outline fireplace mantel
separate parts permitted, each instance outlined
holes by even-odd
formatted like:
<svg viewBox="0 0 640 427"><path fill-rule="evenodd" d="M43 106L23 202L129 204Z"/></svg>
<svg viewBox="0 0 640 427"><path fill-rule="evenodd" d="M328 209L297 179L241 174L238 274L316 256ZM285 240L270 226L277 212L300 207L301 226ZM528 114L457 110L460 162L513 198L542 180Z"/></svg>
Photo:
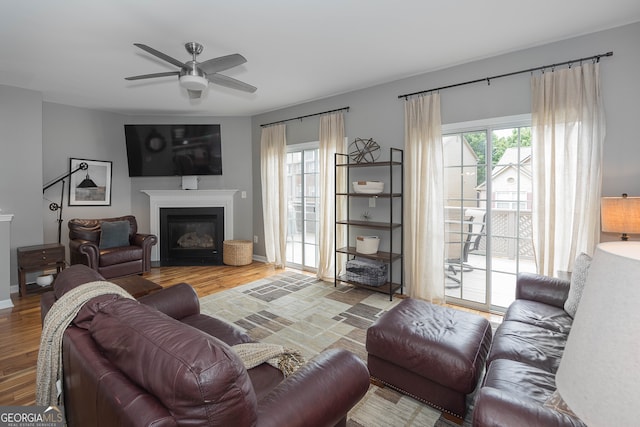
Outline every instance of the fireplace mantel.
<svg viewBox="0 0 640 427"><path fill-rule="evenodd" d="M158 238L158 244L152 247L151 260L155 262L160 260L159 250L160 244L160 209L168 207L224 207L224 239L228 240L232 240L234 227L233 222L234 215L233 210L234 202L233 204L234 195L239 190L139 190L148 195L150 199L150 233L155 234Z"/></svg>

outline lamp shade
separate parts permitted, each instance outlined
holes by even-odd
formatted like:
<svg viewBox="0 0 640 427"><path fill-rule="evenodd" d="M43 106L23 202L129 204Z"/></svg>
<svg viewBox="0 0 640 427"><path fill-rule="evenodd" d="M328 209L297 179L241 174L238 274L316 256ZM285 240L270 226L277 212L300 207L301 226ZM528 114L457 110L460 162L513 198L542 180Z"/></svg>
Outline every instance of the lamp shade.
<svg viewBox="0 0 640 427"><path fill-rule="evenodd" d="M624 197L603 197L601 200L601 220L603 232L626 233L640 233L640 197Z"/></svg>
<svg viewBox="0 0 640 427"><path fill-rule="evenodd" d="M95 182L90 178L89 174L86 174L86 176L84 180L80 182L77 186L77 188L96 188L97 186Z"/></svg>
<svg viewBox="0 0 640 427"><path fill-rule="evenodd" d="M606 426L629 426L638 424L637 406L640 400L640 242L618 242L602 243L596 248L579 304L556 377L556 386L561 396L573 412L591 427Z"/></svg>

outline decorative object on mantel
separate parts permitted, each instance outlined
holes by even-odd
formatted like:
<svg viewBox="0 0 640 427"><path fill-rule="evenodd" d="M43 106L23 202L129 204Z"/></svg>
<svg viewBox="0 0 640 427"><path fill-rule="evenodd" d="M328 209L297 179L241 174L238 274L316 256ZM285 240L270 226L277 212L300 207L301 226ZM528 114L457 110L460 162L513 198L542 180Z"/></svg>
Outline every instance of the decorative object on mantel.
<svg viewBox="0 0 640 427"><path fill-rule="evenodd" d="M62 181L62 186L60 199L60 203L51 202L48 208L52 211L58 211L58 243L62 242L61 241L61 234L62 214L64 197L65 187L65 179L69 177L79 171L88 169L88 164L85 162L80 162L75 165L75 167L71 168L69 172L64 174L47 184L43 185L43 195L45 191L57 183Z"/></svg>
<svg viewBox="0 0 640 427"><path fill-rule="evenodd" d="M349 147L349 157L356 163L373 163L380 157L380 147L377 142L372 139L355 138Z"/></svg>

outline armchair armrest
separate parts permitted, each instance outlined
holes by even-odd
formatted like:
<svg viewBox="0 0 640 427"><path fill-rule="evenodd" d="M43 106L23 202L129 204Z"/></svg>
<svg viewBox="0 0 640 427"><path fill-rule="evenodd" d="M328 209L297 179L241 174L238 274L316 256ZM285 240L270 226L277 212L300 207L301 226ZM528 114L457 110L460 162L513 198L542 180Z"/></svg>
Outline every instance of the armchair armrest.
<svg viewBox="0 0 640 427"><path fill-rule="evenodd" d="M151 234L144 234L138 233L133 236L133 243L134 245L143 247L150 246L148 247L155 245L157 242L157 238L155 235Z"/></svg>
<svg viewBox="0 0 640 427"><path fill-rule="evenodd" d="M142 271L145 272L150 271L151 267L151 249L153 245L157 244L157 236L150 234L145 234L139 233L134 235L132 240L134 245L142 247L143 251L142 264L143 262Z"/></svg>
<svg viewBox="0 0 640 427"><path fill-rule="evenodd" d="M564 303L567 298L570 286L570 281L565 279L556 278L532 273L519 273L517 277L516 290L516 299L523 299L535 301L548 304L556 307L563 308Z"/></svg>
<svg viewBox="0 0 640 427"><path fill-rule="evenodd" d="M75 239L69 241L69 245L71 260L71 264L82 264L86 265L92 269L97 270L99 263L99 249L96 243L86 240Z"/></svg>
<svg viewBox="0 0 640 427"><path fill-rule="evenodd" d="M365 395L369 386L369 373L363 362L355 355L343 349L334 349L323 352L281 383L258 403L258 427L276 427L283 426L294 427L333 426L340 422L351 408Z"/></svg>
<svg viewBox="0 0 640 427"><path fill-rule="evenodd" d="M198 314L200 313L200 307L197 294L191 286L185 283L181 283L163 289L148 295L139 298L138 302L152 307L175 319L179 320L185 317Z"/></svg>
<svg viewBox="0 0 640 427"><path fill-rule="evenodd" d="M497 389L489 387L484 387L478 392L474 407L472 423L474 427L506 427L524 425L531 427L587 427L580 419L562 413L536 402L521 399Z"/></svg>

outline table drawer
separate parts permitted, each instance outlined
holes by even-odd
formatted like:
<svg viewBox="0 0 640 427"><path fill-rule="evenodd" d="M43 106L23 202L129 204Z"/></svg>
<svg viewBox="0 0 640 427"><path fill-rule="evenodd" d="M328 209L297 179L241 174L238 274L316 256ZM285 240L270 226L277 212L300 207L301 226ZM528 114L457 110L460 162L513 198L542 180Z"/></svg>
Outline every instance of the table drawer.
<svg viewBox="0 0 640 427"><path fill-rule="evenodd" d="M63 246L36 250L22 251L18 251L18 261L19 267L24 268L35 266L44 266L64 262L65 258L65 250Z"/></svg>

